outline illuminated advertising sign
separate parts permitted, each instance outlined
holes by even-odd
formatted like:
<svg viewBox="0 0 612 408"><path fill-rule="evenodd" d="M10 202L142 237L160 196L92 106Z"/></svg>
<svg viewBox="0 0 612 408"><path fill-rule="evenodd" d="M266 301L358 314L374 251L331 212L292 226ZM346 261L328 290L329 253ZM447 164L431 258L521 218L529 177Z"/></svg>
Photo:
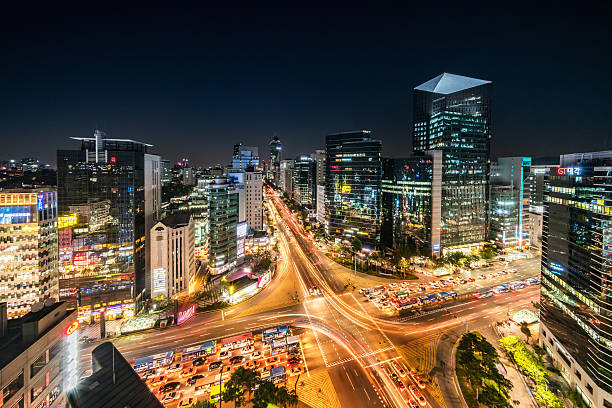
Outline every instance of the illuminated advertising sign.
<svg viewBox="0 0 612 408"><path fill-rule="evenodd" d="M194 316L195 314L195 305L192 305L188 307L188 308L181 311L178 314L177 320L177 324L180 324L188 320Z"/></svg>
<svg viewBox="0 0 612 408"><path fill-rule="evenodd" d="M78 269L83 269L87 266L88 262L87 252L79 252L74 255L73 262L74 267Z"/></svg>
<svg viewBox="0 0 612 408"><path fill-rule="evenodd" d="M237 245L236 254L239 258L243 256L245 251L244 250L245 248L244 241L243 239L239 239L238 241L237 239Z"/></svg>
<svg viewBox="0 0 612 408"><path fill-rule="evenodd" d="M68 336L76 331L79 327L79 322L77 321L73 321L72 323L68 325L64 331L64 335L66 335Z"/></svg>
<svg viewBox="0 0 612 408"><path fill-rule="evenodd" d="M166 294L166 268L155 268L153 271L153 296L162 295Z"/></svg>
<svg viewBox="0 0 612 408"><path fill-rule="evenodd" d="M270 282L271 278L271 274L272 273L268 272L267 273L259 277L258 278L258 282L257 287L260 288L264 287L266 285Z"/></svg>
<svg viewBox="0 0 612 408"><path fill-rule="evenodd" d="M66 228L74 226L77 224L78 217L76 213L58 217L58 229Z"/></svg>
<svg viewBox="0 0 612 408"><path fill-rule="evenodd" d="M577 176L581 175L581 168L577 167L560 167L558 168L557 169L557 174L560 175L570 175Z"/></svg>
<svg viewBox="0 0 612 408"><path fill-rule="evenodd" d="M238 239L246 237L248 232L248 224L247 222L243 222L238 224L237 223L236 236Z"/></svg>
<svg viewBox="0 0 612 408"><path fill-rule="evenodd" d="M44 209L44 198L42 194L38 194L37 197L37 209L40 211Z"/></svg>

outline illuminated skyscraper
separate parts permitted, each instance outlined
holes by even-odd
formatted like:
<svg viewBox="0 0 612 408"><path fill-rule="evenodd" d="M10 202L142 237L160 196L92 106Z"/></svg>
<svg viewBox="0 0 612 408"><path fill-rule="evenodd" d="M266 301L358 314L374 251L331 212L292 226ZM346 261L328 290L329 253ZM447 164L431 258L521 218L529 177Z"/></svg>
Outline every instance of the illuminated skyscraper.
<svg viewBox="0 0 612 408"><path fill-rule="evenodd" d="M312 206L314 199L315 191L315 164L310 156L306 155L300 155L294 160L293 177L293 198L300 204L306 206Z"/></svg>
<svg viewBox="0 0 612 408"><path fill-rule="evenodd" d="M280 163L282 159L282 144L279 139L276 133L273 138L269 143L270 157L269 176L273 182L274 185L278 185L279 179Z"/></svg>
<svg viewBox="0 0 612 408"><path fill-rule="evenodd" d="M380 240L381 174L382 160L381 156L382 144L380 140L373 139L370 131L363 130L359 131L330 134L326 136L326 189L325 193L326 205L326 227L330 236L338 240L350 240L354 237L358 238L365 244L371 247L378 245Z"/></svg>
<svg viewBox="0 0 612 408"><path fill-rule="evenodd" d="M612 293L610 281L612 270L612 151L561 155L560 167L551 167L545 176L543 231L542 235L540 336L539 343L553 359L554 365L582 398L588 407L612 407Z"/></svg>
<svg viewBox="0 0 612 408"><path fill-rule="evenodd" d="M93 137L72 138L81 142L81 150L58 150L57 155L58 176L59 212L60 217L71 217L78 206L99 205L103 201L107 201L110 219L104 228L104 244L119 250L118 264L109 269L110 263L101 263L102 259L86 251L77 258L75 253L70 261L74 267L81 265L86 269L73 272L82 280L77 283L75 298L80 298L80 306L120 301L124 300L126 289L131 293L130 298L138 299L151 293L151 275L146 255L150 230L159 216L161 204L161 157L147 152L151 145L133 140L107 138L103 132L96 131ZM90 220L87 226L80 227L78 234L101 234L100 229L90 230ZM117 300L115 290L122 293Z"/></svg>
<svg viewBox="0 0 612 408"><path fill-rule="evenodd" d="M428 150L442 150L442 168L440 242L442 250L466 250L479 245L486 239L489 159L491 132L491 82L452 74L444 73L414 88L413 139L413 152L424 152Z"/></svg>
<svg viewBox="0 0 612 408"><path fill-rule="evenodd" d="M0 192L0 277L3 283L0 289L0 302L8 302L7 318L15 318L25 315L33 304L51 298L58 298L58 254L57 215L57 192L48 190L9 190Z"/></svg>

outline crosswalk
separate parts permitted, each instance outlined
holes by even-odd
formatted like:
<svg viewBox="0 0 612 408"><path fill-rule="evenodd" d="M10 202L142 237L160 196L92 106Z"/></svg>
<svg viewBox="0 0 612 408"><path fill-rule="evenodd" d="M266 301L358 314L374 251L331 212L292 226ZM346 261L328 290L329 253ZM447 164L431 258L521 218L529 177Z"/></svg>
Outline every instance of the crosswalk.
<svg viewBox="0 0 612 408"><path fill-rule="evenodd" d="M323 369L316 372L311 372L311 376L308 378L300 378L300 384L303 379L303 385L297 386L297 391L299 400L313 408L339 408L341 405L336 393L330 376L327 371L328 370Z"/></svg>

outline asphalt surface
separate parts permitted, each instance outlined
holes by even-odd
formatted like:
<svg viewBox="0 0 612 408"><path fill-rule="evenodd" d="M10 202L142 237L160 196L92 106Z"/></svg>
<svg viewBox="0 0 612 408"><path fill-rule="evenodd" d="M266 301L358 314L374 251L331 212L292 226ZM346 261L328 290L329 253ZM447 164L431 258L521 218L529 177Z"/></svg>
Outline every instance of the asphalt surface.
<svg viewBox="0 0 612 408"><path fill-rule="evenodd" d="M428 378L437 380L442 397L438 398L427 388L425 394L429 407L454 406L459 399L451 373L451 347L462 332L486 326L529 304L539 296L539 285L485 299L472 299L454 303L424 316L401 321L396 317L384 316L350 288L337 272L341 267L325 257L310 240L295 218L285 210L281 216L273 209L281 258L276 276L266 288L252 298L226 310L199 314L181 326L120 337L112 340L128 361L169 350L177 350L213 339L218 339L249 331L255 332L281 324L291 324L301 337L308 371L305 376L324 371L328 374L341 407L366 407L407 406L408 391L400 391L386 373L394 360L407 368L413 368L407 359L414 352L416 362L422 365ZM286 297L286 293L278 293L287 279L291 279L297 292L299 303L252 313L262 300L271 296ZM518 269L517 274L508 276L507 281L535 275L539 269L539 259L515 262L510 267ZM91 350L97 345L92 343L81 350L81 371L87 375L90 366ZM431 336L435 352L419 357L420 347L411 346L426 341ZM315 286L322 291L322 295L312 295L310 289ZM486 272L484 268L472 272L476 276ZM501 283L502 279L491 282L491 286ZM277 199L277 205L283 210L283 205ZM411 381L405 378L406 387ZM320 389L312 392L324 392Z"/></svg>

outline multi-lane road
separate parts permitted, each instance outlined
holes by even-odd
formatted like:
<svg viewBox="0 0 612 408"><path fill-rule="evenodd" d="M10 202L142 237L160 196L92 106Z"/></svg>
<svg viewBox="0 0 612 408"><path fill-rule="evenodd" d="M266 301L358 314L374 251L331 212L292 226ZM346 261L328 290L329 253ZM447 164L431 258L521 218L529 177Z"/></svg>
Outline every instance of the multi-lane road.
<svg viewBox="0 0 612 408"><path fill-rule="evenodd" d="M179 349L211 339L217 339L248 331L255 331L281 324L291 324L301 337L308 371L290 385L296 387L301 401L313 407L336 406L366 407L407 406L408 392L399 390L387 373L394 361L417 370L430 381L425 394L428 404L433 407L455 406L459 400L457 387L452 381L450 355L454 341L462 331L479 328L506 317L507 313L528 305L538 298L538 289L534 287L489 298L457 302L430 314L403 321L378 314L345 286L346 270L328 259L313 243L294 217L277 197L268 197L268 207L274 219L280 256L276 277L265 289L250 299L225 310L199 314L181 326L116 338L112 341L128 361L171 349ZM533 276L538 270L537 261L519 263L520 274ZM95 344L82 349L82 370L88 370L91 350ZM322 295L312 295L310 289L315 286L322 291ZM299 293L295 301L289 301L290 292ZM375 285L378 278L370 278ZM409 386L409 377L404 380Z"/></svg>

